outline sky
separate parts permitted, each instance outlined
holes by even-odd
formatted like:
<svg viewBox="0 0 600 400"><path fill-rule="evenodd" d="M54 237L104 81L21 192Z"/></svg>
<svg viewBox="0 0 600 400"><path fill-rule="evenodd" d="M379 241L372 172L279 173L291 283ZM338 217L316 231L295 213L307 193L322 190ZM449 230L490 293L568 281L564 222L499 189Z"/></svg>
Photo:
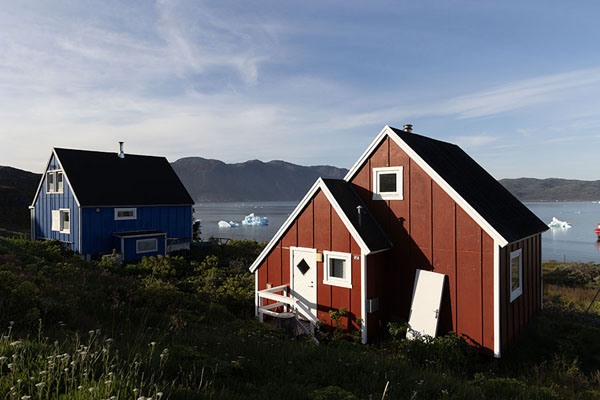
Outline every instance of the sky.
<svg viewBox="0 0 600 400"><path fill-rule="evenodd" d="M597 1L483 1L479 0L407 1L252 1L168 1L8 1L0 0L0 164L41 173L54 146L117 152L119 140L125 141L125 152L166 156L171 162L190 155L232 162L280 159L304 165L331 165L350 168L385 125L398 127L411 122L415 133L458 144L496 178L546 177L593 180L600 179L596 167L600 146L600 6Z"/></svg>

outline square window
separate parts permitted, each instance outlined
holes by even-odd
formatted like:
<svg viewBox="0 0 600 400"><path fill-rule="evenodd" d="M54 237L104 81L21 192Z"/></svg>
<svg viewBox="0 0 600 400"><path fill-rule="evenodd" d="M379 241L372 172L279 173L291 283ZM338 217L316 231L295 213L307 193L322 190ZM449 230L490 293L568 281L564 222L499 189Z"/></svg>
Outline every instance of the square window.
<svg viewBox="0 0 600 400"><path fill-rule="evenodd" d="M61 233L70 234L70 209L61 209L59 210L52 210L52 230L57 231Z"/></svg>
<svg viewBox="0 0 600 400"><path fill-rule="evenodd" d="M330 258L329 267L330 267L329 276L332 277L340 279L345 279L345 259L335 258Z"/></svg>
<svg viewBox="0 0 600 400"><path fill-rule="evenodd" d="M142 239L136 240L136 253L140 254L141 253L155 252L158 251L158 240L155 238L151 239Z"/></svg>
<svg viewBox="0 0 600 400"><path fill-rule="evenodd" d="M380 168L373 168L373 200L403 200L403 167L382 167Z"/></svg>
<svg viewBox="0 0 600 400"><path fill-rule="evenodd" d="M522 294L522 278L523 274L522 257L522 249L519 249L510 253L510 263L511 289L511 293L510 300L511 302Z"/></svg>
<svg viewBox="0 0 600 400"><path fill-rule="evenodd" d="M324 276L323 283L329 285L352 288L352 271L351 254L337 252L325 251L323 252L324 258Z"/></svg>
<svg viewBox="0 0 600 400"><path fill-rule="evenodd" d="M380 173L379 176L379 192L382 193L392 192L396 192L397 182L396 183L397 175L394 173Z"/></svg>

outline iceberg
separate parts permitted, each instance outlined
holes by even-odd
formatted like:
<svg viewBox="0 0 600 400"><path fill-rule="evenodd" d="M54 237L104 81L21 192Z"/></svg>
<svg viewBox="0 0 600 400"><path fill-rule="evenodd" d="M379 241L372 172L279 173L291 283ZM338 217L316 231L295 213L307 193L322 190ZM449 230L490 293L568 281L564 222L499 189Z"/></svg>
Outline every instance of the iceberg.
<svg viewBox="0 0 600 400"><path fill-rule="evenodd" d="M241 225L237 222L233 221L229 221L230 227L238 227Z"/></svg>
<svg viewBox="0 0 600 400"><path fill-rule="evenodd" d="M229 222L222 220L218 222L218 227L221 228L230 228L231 226L231 224Z"/></svg>
<svg viewBox="0 0 600 400"><path fill-rule="evenodd" d="M255 215L256 214L252 213L248 215L247 215L242 222L243 225L259 226L263 226L268 225L268 218L266 217L255 216Z"/></svg>
<svg viewBox="0 0 600 400"><path fill-rule="evenodd" d="M573 227L569 223L565 221L561 221L555 217L554 216L552 220L548 225L548 227L553 228L567 229Z"/></svg>

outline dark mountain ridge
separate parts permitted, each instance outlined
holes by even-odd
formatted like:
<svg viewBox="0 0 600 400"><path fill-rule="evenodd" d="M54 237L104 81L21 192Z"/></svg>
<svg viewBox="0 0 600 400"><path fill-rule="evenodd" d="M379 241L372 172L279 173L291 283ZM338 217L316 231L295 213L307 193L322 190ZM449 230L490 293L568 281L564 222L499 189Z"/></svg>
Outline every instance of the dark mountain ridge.
<svg viewBox="0 0 600 400"><path fill-rule="evenodd" d="M177 160L172 165L174 169L192 196L197 201L289 201L301 199L318 177L342 179L349 170L330 166L302 166L279 160L264 162L257 160L251 160L241 163L228 164L218 160L195 157L190 157Z"/></svg>
<svg viewBox="0 0 600 400"><path fill-rule="evenodd" d="M500 183L521 201L593 201L600 200L600 180L592 181L552 178L543 179L531 178L518 178L516 179L501 179Z"/></svg>
<svg viewBox="0 0 600 400"><path fill-rule="evenodd" d="M41 175L7 166L0 166L0 228L12 230L27 230L29 226L30 214L28 207L31 203L40 180Z"/></svg>

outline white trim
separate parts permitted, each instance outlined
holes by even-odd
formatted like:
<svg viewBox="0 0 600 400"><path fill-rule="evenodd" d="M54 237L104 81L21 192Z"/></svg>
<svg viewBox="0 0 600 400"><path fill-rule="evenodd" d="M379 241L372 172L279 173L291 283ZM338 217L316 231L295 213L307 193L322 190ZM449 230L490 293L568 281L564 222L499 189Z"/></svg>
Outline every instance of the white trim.
<svg viewBox="0 0 600 400"><path fill-rule="evenodd" d="M510 253L509 261L510 283L510 302L512 302L516 299L522 294L523 290L523 266L522 253L522 249L518 249ZM519 264L518 262L519 275L518 276L519 284L518 288L513 290L513 278L512 263L513 259L518 257Z"/></svg>
<svg viewBox="0 0 600 400"><path fill-rule="evenodd" d="M323 251L323 279L322 283L328 285L342 287L352 289L352 254L348 253L329 251ZM344 261L344 270L345 278L332 277L330 274L329 261L332 259L336 259Z"/></svg>
<svg viewBox="0 0 600 400"><path fill-rule="evenodd" d="M81 228L82 212L81 207L78 207L78 230L78 249L77 251L82 254L83 254L82 251L83 246L82 245L82 232Z"/></svg>
<svg viewBox="0 0 600 400"><path fill-rule="evenodd" d="M115 208L114 211L114 219L115 221L120 220L133 220L137 219L137 208L133 208L129 207L131 208ZM119 211L120 212L131 212L129 211L133 211L133 215L131 216L118 216Z"/></svg>
<svg viewBox="0 0 600 400"><path fill-rule="evenodd" d="M71 184L65 169L63 167L57 154L56 153L54 147L53 150L53 154L55 157L57 162L61 168L63 172L63 177L66 181L69 186L71 194L72 194L78 206L80 207L81 205L78 199L74 189L72 185ZM63 181L63 185L64 187L64 183Z"/></svg>
<svg viewBox="0 0 600 400"><path fill-rule="evenodd" d="M383 139L388 136L426 173L472 218L484 230L503 248L509 242L502 236L465 200L430 166L405 142L388 126L386 125L367 149L346 175L344 180L350 181Z"/></svg>
<svg viewBox="0 0 600 400"><path fill-rule="evenodd" d="M382 167L372 168L373 182L373 200L404 200L403 193L404 186L403 183L403 166L394 166L392 167ZM379 187L379 175L383 173L388 174L394 173L396 176L396 192L385 192L381 193Z"/></svg>
<svg viewBox="0 0 600 400"><path fill-rule="evenodd" d="M59 218L60 228L59 233L66 234L70 234L71 230L71 210L67 208L62 208L58 210L60 214ZM69 222L69 226L68 230L63 229L63 215L64 213L68 214Z"/></svg>
<svg viewBox="0 0 600 400"><path fill-rule="evenodd" d="M366 344L368 339L367 330L367 315L366 311L367 305L367 270L366 272L367 264L367 257L365 253L361 251L361 318L362 322L361 327L361 343Z"/></svg>
<svg viewBox="0 0 600 400"><path fill-rule="evenodd" d="M254 272L255 282L255 317L258 317L259 312L258 295L258 270Z"/></svg>
<svg viewBox="0 0 600 400"><path fill-rule="evenodd" d="M37 240L35 238L36 225L35 227L35 207L29 207L30 209L30 216L31 236L31 240L33 241Z"/></svg>
<svg viewBox="0 0 600 400"><path fill-rule="evenodd" d="M493 255L494 259L493 274L493 278L494 290L493 294L494 308L494 356L498 359L501 355L501 334L500 309L501 305L500 301L501 295L501 289L500 256L501 253L500 246L494 241L494 250Z"/></svg>
<svg viewBox="0 0 600 400"><path fill-rule="evenodd" d="M335 199L335 198L324 183L320 177L319 180L322 184L320 185L321 189L340 218L343 222L345 226L348 230L359 246L359 247L368 254L372 253L366 244L362 238L358 233L341 208Z"/></svg>
<svg viewBox="0 0 600 400"><path fill-rule="evenodd" d="M157 252L158 250L158 239L156 238L152 238L148 239L137 239L136 242L136 254L140 254L153 252ZM154 249L145 250L141 251L139 249L139 243L143 241L148 241L146 242L153 241L154 243Z"/></svg>
<svg viewBox="0 0 600 400"><path fill-rule="evenodd" d="M348 219L335 199L321 178L318 178L314 184L280 228L250 267L249 270L253 273L257 269L277 243L282 236L297 218L318 190L321 189L353 238L367 255L372 253L354 227Z"/></svg>

